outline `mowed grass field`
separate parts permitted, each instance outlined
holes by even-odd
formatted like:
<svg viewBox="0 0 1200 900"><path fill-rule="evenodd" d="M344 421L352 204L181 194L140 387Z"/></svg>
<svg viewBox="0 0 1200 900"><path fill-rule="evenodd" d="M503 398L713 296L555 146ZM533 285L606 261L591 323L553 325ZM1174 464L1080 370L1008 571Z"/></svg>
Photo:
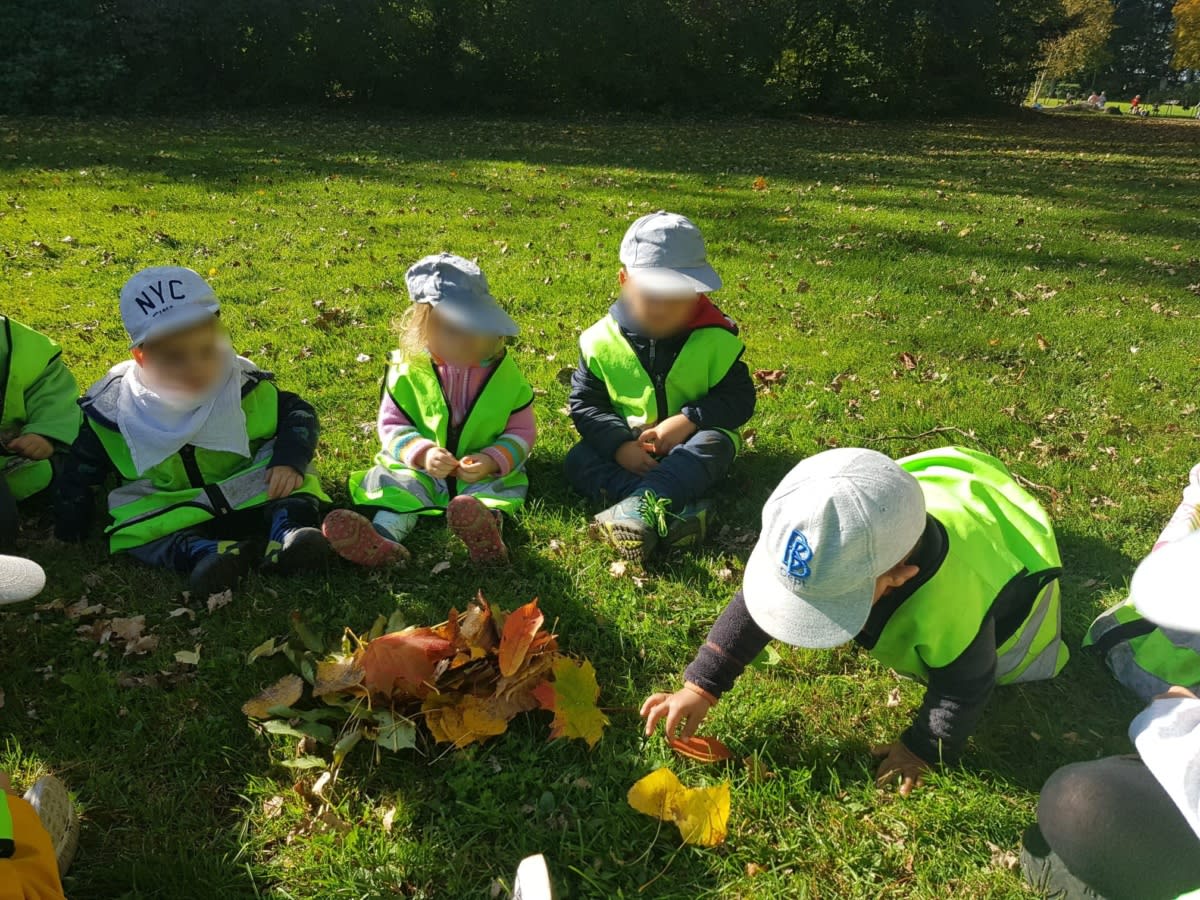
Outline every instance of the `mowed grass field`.
<svg viewBox="0 0 1200 900"><path fill-rule="evenodd" d="M1078 645L1092 616L1117 599L1175 505L1200 446L1200 127L1184 122L1035 117L1005 122L891 125L828 121L768 122L369 120L315 114L283 118L0 120L0 311L55 336L83 386L127 354L115 300L125 278L147 264L184 263L211 278L239 349L316 405L324 428L316 464L330 492L343 500L345 474L372 458L379 382L412 260L443 249L476 258L524 330L511 351L536 389L540 430L528 509L510 533L512 568L479 572L440 526L421 526L409 569L372 574L333 564L325 577L250 580L226 608L173 617L182 581L108 556L98 535L82 549L53 544L48 516L27 521L23 547L50 572L44 601L89 599L126 616L144 614L158 651L133 657L76 635L77 621L27 605L0 611L0 765L25 784L47 769L68 781L84 813L82 849L65 886L71 898L503 898L520 857L545 852L564 898L1003 898L1031 896L1009 865L1045 777L1067 762L1129 751L1124 729L1138 707ZM868 445L898 456L956 442L1001 456L1053 511L1066 564L1064 628L1075 658L1057 681L998 691L961 769L941 776L907 801L875 788L868 746L901 733L922 694L852 647L816 653L782 648L776 664L749 671L704 726L734 750L740 762L710 768L673 757L660 738L643 741L634 709L651 690L671 688L733 590L757 530L760 505L795 461L831 446ZM662 207L692 216L727 284L714 299L742 325L751 369L784 370L783 382L763 386L748 448L717 497L726 526L701 552L615 577L609 553L586 536L588 509L564 484L559 463L573 440L564 383L580 330L602 315L615 295L619 237L633 218ZM332 792L334 816L318 822L286 767L295 741L256 733L238 707L289 668L281 656L246 664L248 650L285 631L293 609L331 635L400 609L411 624L435 624L479 590L506 609L538 596L566 651L593 660L612 725L597 746L546 741L547 713L519 717L504 736L463 752L353 753ZM681 849L675 831L629 809L624 795L637 778L665 764L689 784L732 782L732 818L724 847ZM174 653L200 646L198 667L176 664Z"/></svg>

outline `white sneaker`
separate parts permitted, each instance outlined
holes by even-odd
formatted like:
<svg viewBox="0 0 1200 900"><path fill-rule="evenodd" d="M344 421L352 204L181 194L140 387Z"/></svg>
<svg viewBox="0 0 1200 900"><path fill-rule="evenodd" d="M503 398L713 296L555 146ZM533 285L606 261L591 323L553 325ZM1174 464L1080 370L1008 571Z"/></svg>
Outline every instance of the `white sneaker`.
<svg viewBox="0 0 1200 900"><path fill-rule="evenodd" d="M45 573L41 566L30 560L20 557L0 555L0 606L29 600L36 596L43 590L46 580Z"/></svg>
<svg viewBox="0 0 1200 900"><path fill-rule="evenodd" d="M554 892L547 865L543 855L539 854L523 859L518 868L513 887L512 900L554 900Z"/></svg>
<svg viewBox="0 0 1200 900"><path fill-rule="evenodd" d="M66 874L75 855L79 843L80 821L64 783L54 776L43 776L27 791L24 798L35 810L43 826L49 834L55 851L60 877Z"/></svg>

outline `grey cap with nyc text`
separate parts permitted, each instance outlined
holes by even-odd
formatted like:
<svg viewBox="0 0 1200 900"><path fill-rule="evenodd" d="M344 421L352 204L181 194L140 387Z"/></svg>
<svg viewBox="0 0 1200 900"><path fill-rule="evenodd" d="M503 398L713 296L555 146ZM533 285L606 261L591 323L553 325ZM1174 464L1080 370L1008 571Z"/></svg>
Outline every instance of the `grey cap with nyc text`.
<svg viewBox="0 0 1200 900"><path fill-rule="evenodd" d="M411 299L415 303L430 305L451 324L469 333L479 335L514 336L519 333L519 328L513 319L500 307L491 293L486 277L474 262L450 253L442 253L422 258L406 271L406 282Z"/></svg>
<svg viewBox="0 0 1200 900"><path fill-rule="evenodd" d="M620 247L620 260L629 276L647 293L670 294L702 293L719 290L723 281L707 260L705 243L699 228L685 216L660 210L639 218L626 231Z"/></svg>
<svg viewBox="0 0 1200 900"><path fill-rule="evenodd" d="M212 288L198 273L186 267L172 266L160 266L143 269L130 278L120 292L120 312L132 347L137 347L150 340L187 329L219 314L220 305Z"/></svg>

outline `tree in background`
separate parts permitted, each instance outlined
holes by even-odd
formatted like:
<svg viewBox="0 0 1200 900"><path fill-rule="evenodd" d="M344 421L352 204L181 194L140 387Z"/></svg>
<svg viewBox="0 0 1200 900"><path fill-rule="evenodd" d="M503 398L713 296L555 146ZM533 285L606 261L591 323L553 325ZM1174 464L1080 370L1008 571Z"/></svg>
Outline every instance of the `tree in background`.
<svg viewBox="0 0 1200 900"><path fill-rule="evenodd" d="M1177 69L1200 70L1200 0L1177 0L1173 10L1175 29L1173 41L1174 49L1173 65Z"/></svg>
<svg viewBox="0 0 1200 900"><path fill-rule="evenodd" d="M1068 31L1048 42L1033 93L1034 99L1053 92L1053 82L1085 71L1094 71L1111 60L1110 39L1114 30L1114 16L1115 8L1113 0L1064 0L1064 7L1068 20Z"/></svg>

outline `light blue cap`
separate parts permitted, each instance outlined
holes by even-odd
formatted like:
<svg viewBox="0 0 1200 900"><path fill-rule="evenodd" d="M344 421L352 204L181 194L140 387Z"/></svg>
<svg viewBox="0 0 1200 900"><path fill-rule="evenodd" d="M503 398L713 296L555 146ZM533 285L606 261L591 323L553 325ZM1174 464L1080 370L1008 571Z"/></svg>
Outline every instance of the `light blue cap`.
<svg viewBox="0 0 1200 900"><path fill-rule="evenodd" d="M450 253L442 253L422 258L406 272L406 283L413 303L425 303L433 307L453 325L472 334L504 336L516 336L520 330L514 320L500 307L490 291L486 277L474 262Z"/></svg>
<svg viewBox="0 0 1200 900"><path fill-rule="evenodd" d="M685 216L660 210L639 218L628 229L621 243L620 259L630 277L646 292L664 294L701 293L719 290L723 281L707 260L704 239L698 227Z"/></svg>

